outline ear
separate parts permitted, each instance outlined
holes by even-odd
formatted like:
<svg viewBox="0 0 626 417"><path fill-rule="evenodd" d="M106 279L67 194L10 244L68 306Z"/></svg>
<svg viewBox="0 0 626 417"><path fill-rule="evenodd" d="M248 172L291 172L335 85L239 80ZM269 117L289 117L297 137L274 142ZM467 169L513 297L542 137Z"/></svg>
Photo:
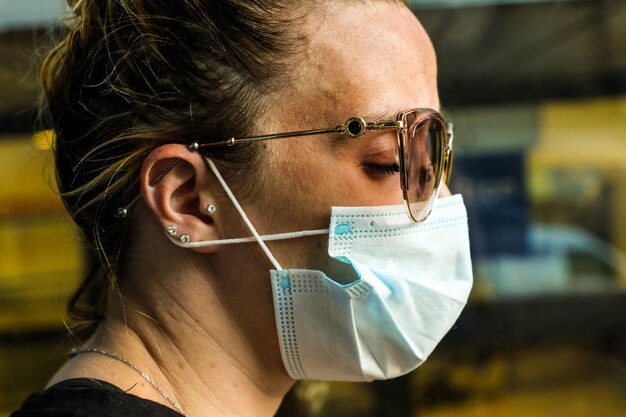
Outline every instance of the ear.
<svg viewBox="0 0 626 417"><path fill-rule="evenodd" d="M151 152L145 160L142 167L140 175L141 191L147 206L159 223L165 234L172 225L176 228L176 233L171 237L178 240L184 235L188 235L191 241L220 240L219 225L219 210L210 214L206 207L216 202L212 190L211 182L213 178L208 171L202 156L197 152L192 152L185 145L177 144L169 144L160 147ZM214 252L218 246L191 249L197 252Z"/></svg>

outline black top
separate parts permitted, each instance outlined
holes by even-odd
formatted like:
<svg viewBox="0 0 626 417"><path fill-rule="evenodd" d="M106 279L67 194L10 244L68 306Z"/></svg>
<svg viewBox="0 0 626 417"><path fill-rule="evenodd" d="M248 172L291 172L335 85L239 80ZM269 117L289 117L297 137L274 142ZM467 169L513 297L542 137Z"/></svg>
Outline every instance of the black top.
<svg viewBox="0 0 626 417"><path fill-rule="evenodd" d="M181 417L182 415L175 411L162 405L127 393L115 386L103 381L84 378L77 378L64 381L50 387L45 392L32 394L24 403L21 408L13 413L10 417L145 417Z"/></svg>

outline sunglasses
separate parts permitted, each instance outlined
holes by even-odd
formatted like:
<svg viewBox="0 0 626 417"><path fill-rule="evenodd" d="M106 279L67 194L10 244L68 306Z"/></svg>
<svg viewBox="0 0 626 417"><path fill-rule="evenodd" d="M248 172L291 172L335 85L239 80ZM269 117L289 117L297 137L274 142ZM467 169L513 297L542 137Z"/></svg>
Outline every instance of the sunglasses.
<svg viewBox="0 0 626 417"><path fill-rule="evenodd" d="M330 128L288 132L238 138L231 137L227 140L200 144L196 142L188 146L191 151L214 148L230 147L239 144L268 140L326 134L338 134L352 140L360 140L370 131L397 130L397 153L400 177L400 184L408 216L414 222L423 222L428 216L436 199L443 179L449 181L452 169L453 151L453 125L445 122L442 116L437 111L426 108L419 108L399 113L394 121L368 122L359 117L351 117L342 125ZM177 164L178 159L149 184L154 185ZM128 209L122 207L117 213L124 218Z"/></svg>

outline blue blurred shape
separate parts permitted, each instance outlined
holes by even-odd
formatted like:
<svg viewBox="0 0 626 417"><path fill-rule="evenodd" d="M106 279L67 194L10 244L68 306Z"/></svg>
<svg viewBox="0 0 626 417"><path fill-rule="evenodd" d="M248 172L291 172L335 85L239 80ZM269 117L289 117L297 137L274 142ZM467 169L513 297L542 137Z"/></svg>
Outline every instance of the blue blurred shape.
<svg viewBox="0 0 626 417"><path fill-rule="evenodd" d="M452 193L462 193L468 210L472 255L474 259L499 255L525 255L528 251L529 205L525 180L525 158L522 152L488 154L459 156L455 158L451 187Z"/></svg>

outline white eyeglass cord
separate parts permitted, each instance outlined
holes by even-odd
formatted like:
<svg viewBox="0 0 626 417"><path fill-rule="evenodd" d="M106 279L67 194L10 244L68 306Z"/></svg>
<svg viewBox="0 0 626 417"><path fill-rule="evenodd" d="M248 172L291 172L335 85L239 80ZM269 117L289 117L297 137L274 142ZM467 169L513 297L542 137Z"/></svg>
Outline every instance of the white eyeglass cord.
<svg viewBox="0 0 626 417"><path fill-rule="evenodd" d="M282 270L281 266L270 251L264 241L269 241L289 239L318 235L328 234L330 229L321 229L263 235L259 235L234 195L214 164L209 158L204 158L207 164L222 186L224 190L244 221L253 236L249 237L225 239L205 241L188 242L184 243L174 238L166 233L166 237L173 243L178 246L184 248L194 248L218 245L257 242L260 246L276 270Z"/></svg>
<svg viewBox="0 0 626 417"><path fill-rule="evenodd" d="M258 233L241 207L234 195L213 163L209 158L205 158L205 160L213 172L224 189L226 193L243 219L249 229L276 270L282 270L282 268L259 235Z"/></svg>
<svg viewBox="0 0 626 417"><path fill-rule="evenodd" d="M211 240L183 243L172 237L166 230L165 234L170 240L174 244L182 248L196 248L217 245L223 245L258 242L255 237L229 238L230 239ZM264 242L271 241L291 239L311 236L328 234L330 229L319 229L317 230L310 230L263 235L258 235Z"/></svg>
<svg viewBox="0 0 626 417"><path fill-rule="evenodd" d="M226 192L226 193L235 206L241 217L250 231L265 253L276 270L279 271L283 270L278 262L263 240L250 221L241 207L230 188L222 176L213 162L209 158L205 158L205 160Z"/></svg>

